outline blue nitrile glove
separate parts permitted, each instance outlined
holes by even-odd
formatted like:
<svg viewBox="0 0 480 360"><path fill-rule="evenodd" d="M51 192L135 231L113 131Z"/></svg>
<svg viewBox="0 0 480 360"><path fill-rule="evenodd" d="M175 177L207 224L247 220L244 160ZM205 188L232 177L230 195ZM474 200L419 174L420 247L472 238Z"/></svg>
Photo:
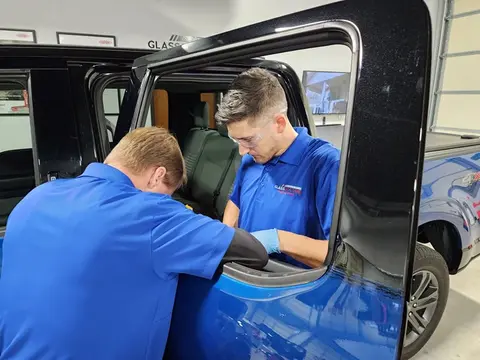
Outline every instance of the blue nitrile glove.
<svg viewBox="0 0 480 360"><path fill-rule="evenodd" d="M264 230L252 232L251 234L260 241L265 248L268 254L275 253L280 253L279 245L279 241L277 229L272 229Z"/></svg>

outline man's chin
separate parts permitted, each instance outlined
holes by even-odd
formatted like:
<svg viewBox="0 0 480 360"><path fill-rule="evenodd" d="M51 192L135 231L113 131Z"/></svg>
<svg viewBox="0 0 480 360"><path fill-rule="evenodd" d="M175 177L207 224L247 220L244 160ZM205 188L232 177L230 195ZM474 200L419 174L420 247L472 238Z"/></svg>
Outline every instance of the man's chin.
<svg viewBox="0 0 480 360"><path fill-rule="evenodd" d="M260 164L265 164L267 162L264 157L257 156L253 156L252 154L252 157L255 163Z"/></svg>

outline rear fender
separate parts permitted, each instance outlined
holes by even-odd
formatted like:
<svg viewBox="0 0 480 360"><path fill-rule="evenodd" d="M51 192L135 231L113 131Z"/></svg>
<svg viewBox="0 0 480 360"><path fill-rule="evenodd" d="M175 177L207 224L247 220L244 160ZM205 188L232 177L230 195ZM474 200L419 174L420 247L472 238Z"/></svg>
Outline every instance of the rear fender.
<svg viewBox="0 0 480 360"><path fill-rule="evenodd" d="M467 212L458 200L450 198L444 199L434 199L426 201L422 201L420 209L419 222L419 226L435 221L444 221L453 225L457 231L460 237L462 249L467 248L471 243L471 224L469 218L470 218Z"/></svg>

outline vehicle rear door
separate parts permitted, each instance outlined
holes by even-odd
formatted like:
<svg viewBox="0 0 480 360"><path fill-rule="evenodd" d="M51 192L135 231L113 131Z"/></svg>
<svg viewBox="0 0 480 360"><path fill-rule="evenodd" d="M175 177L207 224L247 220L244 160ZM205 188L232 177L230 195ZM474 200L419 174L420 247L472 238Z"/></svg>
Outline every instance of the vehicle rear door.
<svg viewBox="0 0 480 360"><path fill-rule="evenodd" d="M74 177L81 173L81 153L71 86L68 69L55 62L55 66L24 66L29 62L20 60L4 59L0 63L0 243L2 243L8 217L13 209L29 191L39 184L59 178ZM17 68L18 64L23 64L22 68Z"/></svg>
<svg viewBox="0 0 480 360"><path fill-rule="evenodd" d="M60 178L71 178L79 175L89 163L101 160L105 143L101 141L105 132L105 122L97 122L97 109L94 104L97 93L90 90L112 78L124 77L127 82L131 69L131 60L123 60L124 65L118 64L108 64L95 58L95 54L86 52L78 59L66 50L61 56L47 48L43 49L14 48L9 51L2 48L9 56L0 58L0 251L2 246L8 216L21 199L37 185Z"/></svg>
<svg viewBox="0 0 480 360"><path fill-rule="evenodd" d="M406 294L410 293L410 281L415 247L425 135L430 67L430 21L427 8L421 0L404 2L390 1L357 0L340 2L267 21L147 56L136 61L130 82L130 106L122 109L121 117L133 116L132 128L144 125L155 81L169 74L220 66L234 60L329 44L342 44L350 47L353 54L350 90L329 251L327 262L322 268L303 270L286 267L273 261L261 272L234 263L225 265L213 282L188 276L180 277L165 359L395 359L400 358L405 328ZM295 107L306 126L310 123L303 107ZM296 88L302 90L297 77ZM289 94L297 100L300 94Z"/></svg>

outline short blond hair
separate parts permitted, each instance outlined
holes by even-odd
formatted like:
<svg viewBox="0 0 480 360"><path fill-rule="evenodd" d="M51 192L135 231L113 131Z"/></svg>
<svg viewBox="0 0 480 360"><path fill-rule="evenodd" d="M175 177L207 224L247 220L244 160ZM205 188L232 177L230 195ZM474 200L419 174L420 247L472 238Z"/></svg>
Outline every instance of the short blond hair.
<svg viewBox="0 0 480 360"><path fill-rule="evenodd" d="M166 129L157 127L144 127L136 129L124 136L116 146L112 150L104 162L108 163L110 159L119 163L133 173L138 175L152 167L159 166L165 167L167 171L165 179L166 185L178 188L186 184L187 178L185 164L179 145L175 137Z"/></svg>

